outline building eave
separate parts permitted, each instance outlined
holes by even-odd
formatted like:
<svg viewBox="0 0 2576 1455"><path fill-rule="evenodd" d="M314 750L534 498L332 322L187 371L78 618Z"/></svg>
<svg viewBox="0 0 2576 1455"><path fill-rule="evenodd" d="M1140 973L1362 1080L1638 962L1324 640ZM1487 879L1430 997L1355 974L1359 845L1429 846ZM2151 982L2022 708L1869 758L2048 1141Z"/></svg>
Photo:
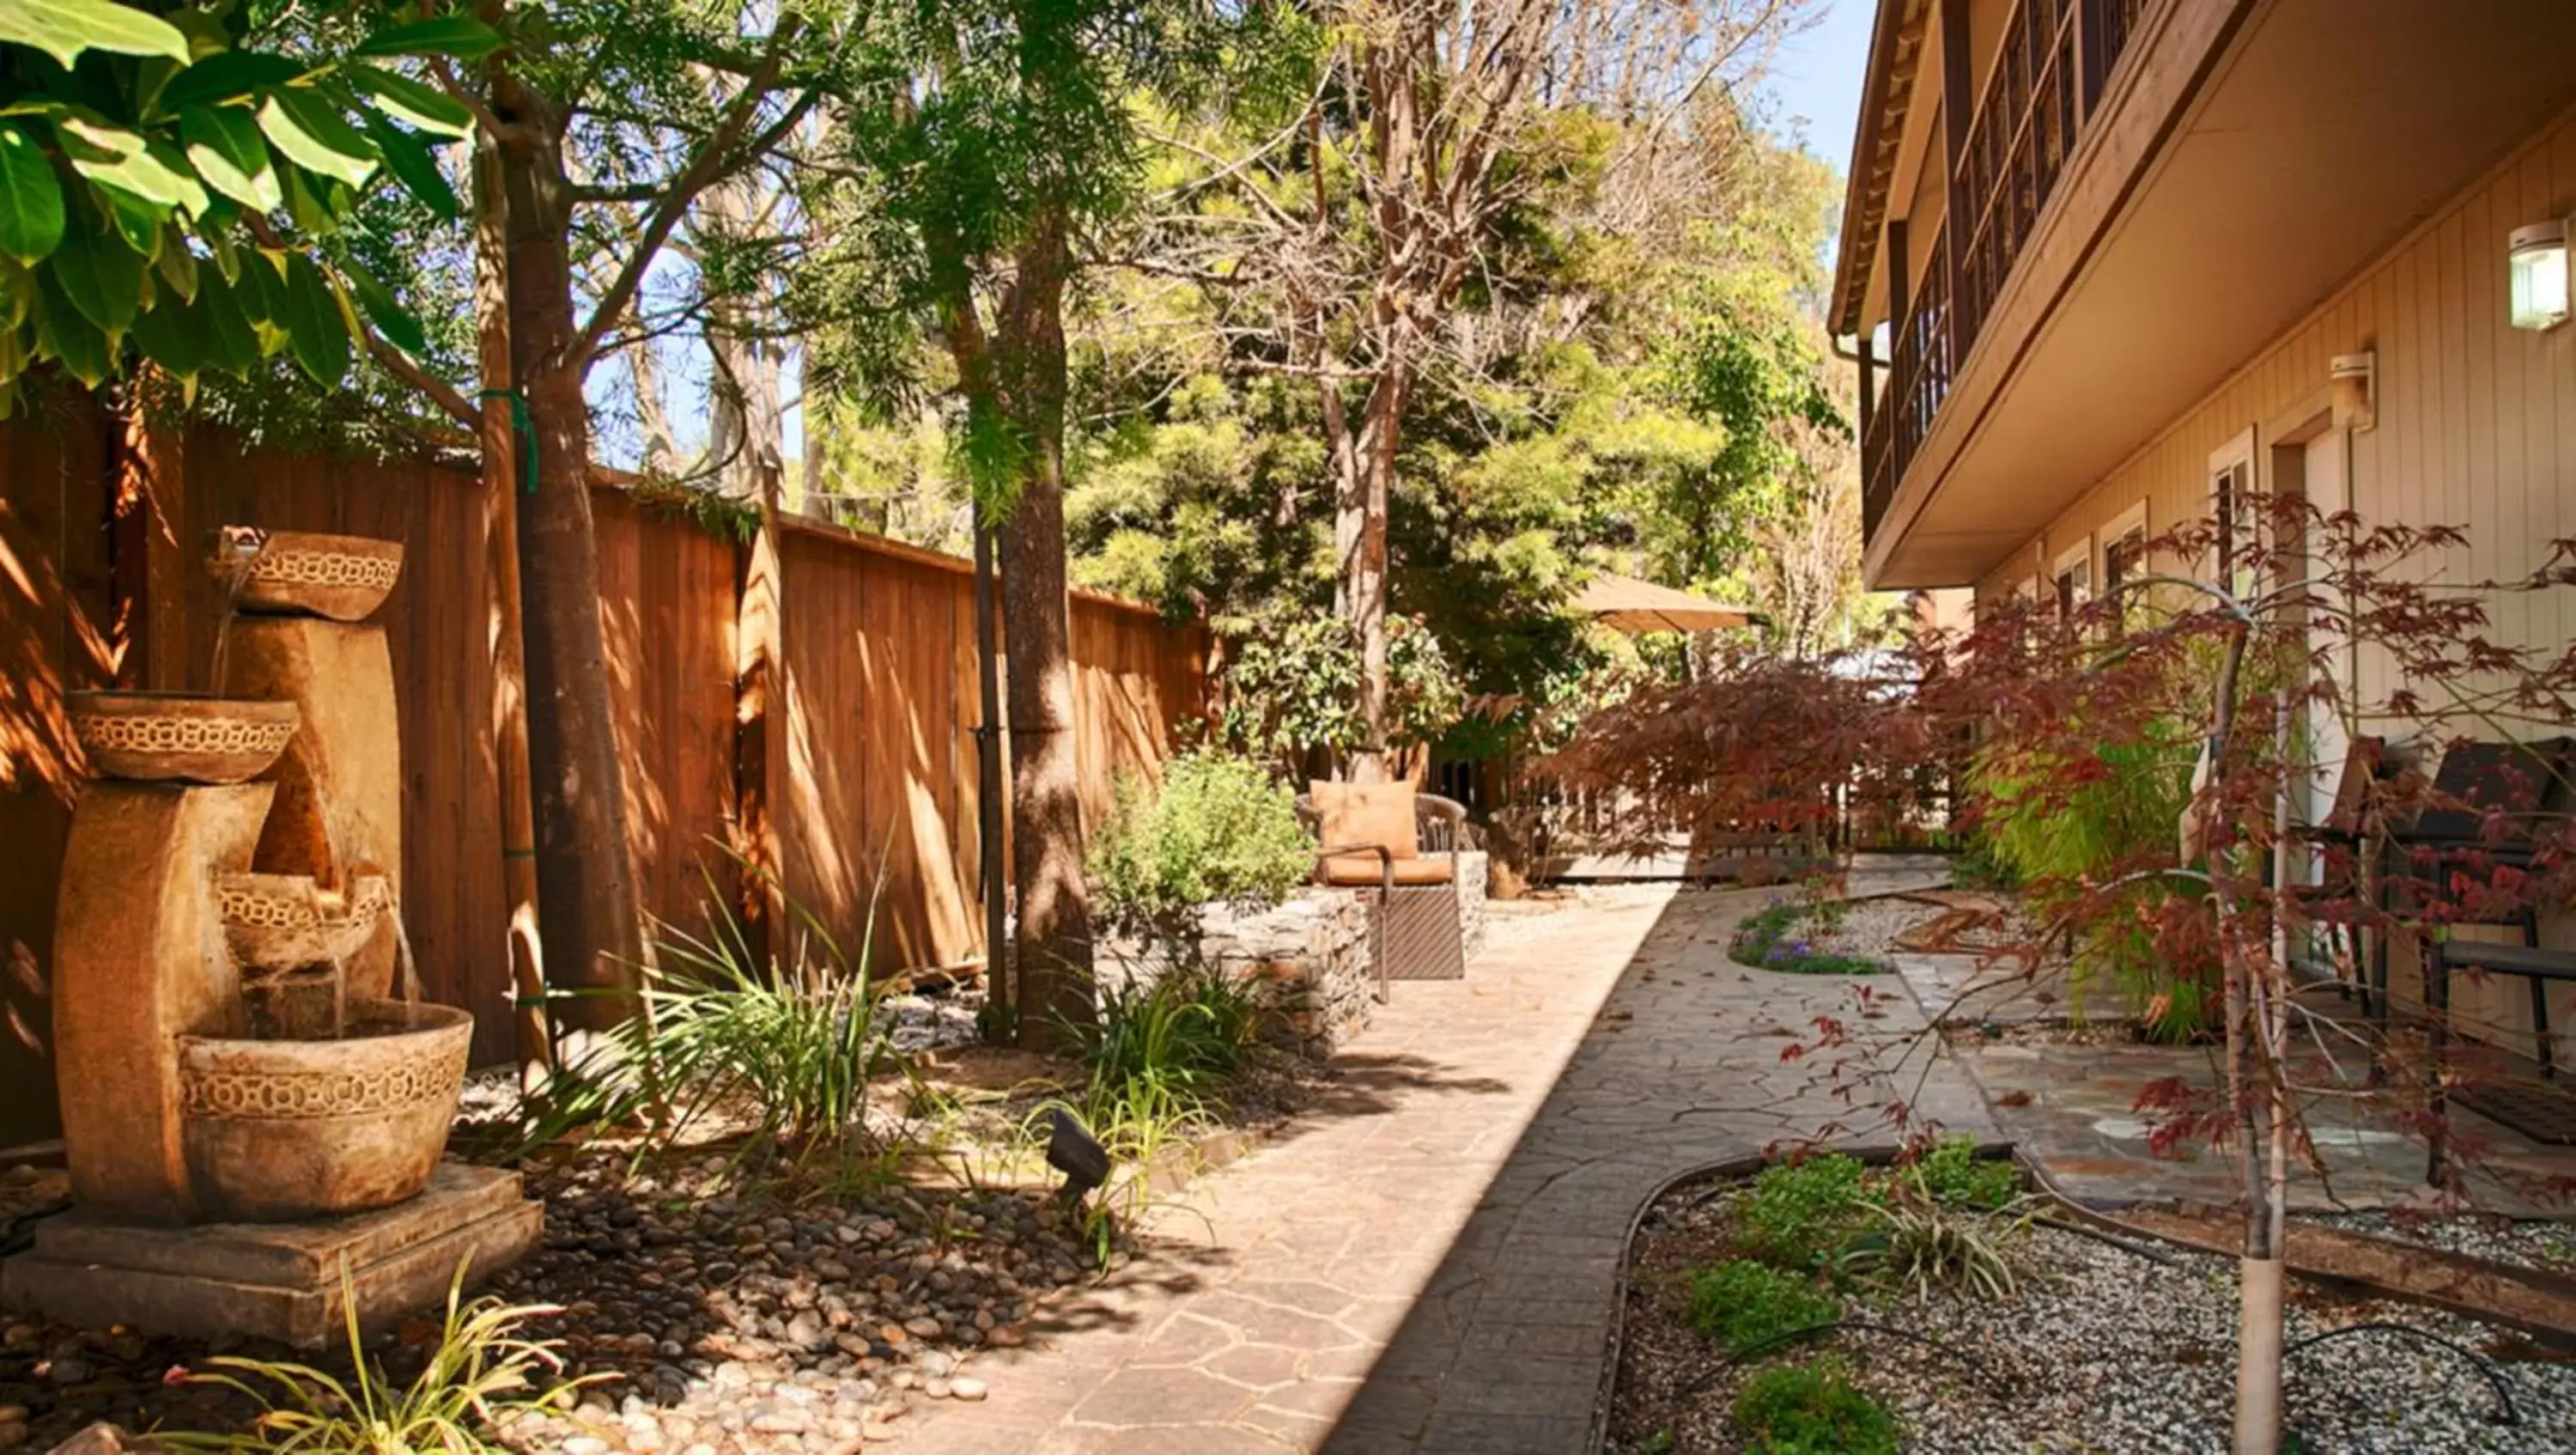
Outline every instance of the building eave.
<svg viewBox="0 0 2576 1455"><path fill-rule="evenodd" d="M1828 315L1836 334L1857 334L1879 240L1929 18L1932 0L1878 0L1869 67L1860 104L1839 238L1837 265Z"/></svg>

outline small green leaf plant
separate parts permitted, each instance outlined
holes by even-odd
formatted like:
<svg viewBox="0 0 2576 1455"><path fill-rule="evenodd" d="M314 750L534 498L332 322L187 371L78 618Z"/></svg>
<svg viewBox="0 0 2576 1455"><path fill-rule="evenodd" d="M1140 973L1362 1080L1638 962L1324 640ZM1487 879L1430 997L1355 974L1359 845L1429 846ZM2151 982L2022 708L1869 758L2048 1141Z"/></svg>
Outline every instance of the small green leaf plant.
<svg viewBox="0 0 2576 1455"><path fill-rule="evenodd" d="M449 219L460 212L436 151L473 131L472 113L438 87L401 69L487 55L505 43L496 31L465 15L433 15L379 28L339 50L310 33L298 48L253 27L253 7L207 0L153 12L108 0L14 0L0 8L0 415L9 411L28 373L48 364L93 388L146 361L187 387L208 371L242 376L283 353L319 385L339 384L356 349L376 341L418 355L425 333L380 280L324 242L355 215L367 188L392 184Z"/></svg>
<svg viewBox="0 0 2576 1455"><path fill-rule="evenodd" d="M1753 1260L1737 1259L1690 1271L1688 1281L1693 1325L1731 1355L1738 1355L1804 1330L1834 1323L1842 1317L1841 1300L1805 1276L1781 1271Z"/></svg>
<svg viewBox="0 0 2576 1455"><path fill-rule="evenodd" d="M1819 1359L1810 1364L1773 1366L1756 1373L1740 1386L1731 1413L1745 1436L1748 1455L1895 1455L1899 1448L1896 1418L1852 1382L1846 1367L1834 1359Z"/></svg>

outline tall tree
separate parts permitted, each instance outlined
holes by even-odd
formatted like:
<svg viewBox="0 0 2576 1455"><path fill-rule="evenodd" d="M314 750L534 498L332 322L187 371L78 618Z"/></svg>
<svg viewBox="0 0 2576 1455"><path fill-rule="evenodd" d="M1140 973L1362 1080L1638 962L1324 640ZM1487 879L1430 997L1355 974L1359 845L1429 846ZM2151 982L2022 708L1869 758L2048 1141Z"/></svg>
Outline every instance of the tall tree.
<svg viewBox="0 0 2576 1455"><path fill-rule="evenodd" d="M1275 297L1263 343L1269 365L1313 380L1334 495L1335 608L1360 642L1359 711L1367 732L1350 768L1361 779L1383 772L1389 720L1388 532L1408 414L1427 378L1478 375L1493 342L1459 306L1513 245L1512 214L1575 172L1601 177L1587 205L1596 231L1635 234L1670 218L1669 197L1699 195L1697 177L1723 155L1694 125L1704 114L1733 115L1711 88L1752 71L1805 13L1802 0L1324 0L1313 10L1324 45L1308 103L1292 124L1239 158L1214 158L1199 195L1220 201L1194 276ZM1580 299L1570 308L1519 322L1561 336L1582 319Z"/></svg>
<svg viewBox="0 0 2576 1455"><path fill-rule="evenodd" d="M1137 138L1129 101L1186 74L1182 53L1205 14L1188 3L1138 5L1111 0L944 0L882 19L913 66L913 82L835 132L844 216L829 224L842 255L835 269L929 321L954 382L961 456L976 499L997 526L1007 673L1018 1030L1023 1042L1046 1043L1094 1015L1065 544L1068 299L1083 236L1118 216L1137 187ZM893 393L880 338L847 321L809 360L808 398L820 387Z"/></svg>
<svg viewBox="0 0 2576 1455"><path fill-rule="evenodd" d="M508 388L487 379L485 392L523 413L520 446L532 452L518 530L538 879L549 974L560 984L593 991L630 992L642 957L642 924L628 851L627 816L599 600L599 568L589 494L593 434L585 385L594 363L628 344L635 300L697 199L767 154L842 80L840 38L796 7L639 7L584 27L548 11L481 0L482 21L509 39L471 79L441 70L439 80L470 112L491 147L504 216L501 236L510 343ZM620 239L617 264L597 292L578 287L585 214L595 208L634 208L638 224ZM575 1001L572 1019L602 1025L631 1009L616 995Z"/></svg>

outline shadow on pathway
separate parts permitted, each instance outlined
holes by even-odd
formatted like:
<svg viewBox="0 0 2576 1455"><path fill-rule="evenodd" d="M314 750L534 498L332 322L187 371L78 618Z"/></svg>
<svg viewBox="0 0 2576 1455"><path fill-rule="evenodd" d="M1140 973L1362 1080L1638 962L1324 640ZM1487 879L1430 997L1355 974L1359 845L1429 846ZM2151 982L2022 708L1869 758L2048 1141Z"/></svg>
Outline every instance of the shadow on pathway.
<svg viewBox="0 0 2576 1455"><path fill-rule="evenodd" d="M1861 1044L1784 1063L1781 1048L1811 1034L1816 1016L1855 1014L1855 981L1751 972L1726 959L1727 938L1767 892L1630 887L1587 893L1576 908L1498 917L1496 941L1460 982L1403 983L1313 1107L1279 1140L1201 1183L1164 1217L1157 1255L1069 1306L1029 1349L979 1367L993 1387L986 1406L931 1409L905 1437L905 1451L1222 1455L1234 1451L1575 1452L1588 1445L1627 1227L1647 1196L1670 1177L1786 1141L1874 1127L1895 1089ZM1983 1102L1952 1072L1904 1089L1926 1113L1960 1130L1984 1131ZM1859 1042L1903 1035L1919 1026L1908 998L1887 983ZM1939 870L1904 862L1854 874L1856 895L1926 886Z"/></svg>

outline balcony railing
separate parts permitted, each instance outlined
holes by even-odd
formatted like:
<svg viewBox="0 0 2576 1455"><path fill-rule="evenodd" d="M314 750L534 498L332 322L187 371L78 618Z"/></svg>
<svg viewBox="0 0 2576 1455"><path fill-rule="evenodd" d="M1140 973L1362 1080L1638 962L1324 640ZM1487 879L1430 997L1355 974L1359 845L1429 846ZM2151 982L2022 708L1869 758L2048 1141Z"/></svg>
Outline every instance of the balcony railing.
<svg viewBox="0 0 2576 1455"><path fill-rule="evenodd" d="M1949 390L1958 364L1967 357L2100 101L2103 89L2150 0L2018 0L2010 14L1998 56L1979 99L1953 176L1952 203L1906 309L1891 331L1887 381L1863 443L1864 531L1871 538ZM1881 266L1903 268L1910 260L1889 256Z"/></svg>

